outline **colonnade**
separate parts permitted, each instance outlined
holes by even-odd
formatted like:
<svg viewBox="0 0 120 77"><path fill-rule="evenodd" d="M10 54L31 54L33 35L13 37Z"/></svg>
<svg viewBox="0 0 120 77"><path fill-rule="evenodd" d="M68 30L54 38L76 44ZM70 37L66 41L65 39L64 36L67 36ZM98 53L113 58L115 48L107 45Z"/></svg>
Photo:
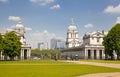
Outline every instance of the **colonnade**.
<svg viewBox="0 0 120 77"><path fill-rule="evenodd" d="M29 60L31 57L31 49L29 48L21 48L20 55L21 56L17 56L13 59L17 60L19 59L22 60ZM5 57L1 51L0 54L0 60L5 60ZM6 58L9 59L11 59L7 56Z"/></svg>
<svg viewBox="0 0 120 77"><path fill-rule="evenodd" d="M31 53L31 49L29 48L23 48L21 49L20 58L21 60L30 59Z"/></svg>
<svg viewBox="0 0 120 77"><path fill-rule="evenodd" d="M91 49L85 49L85 59L105 59L105 55L104 50L100 49L93 49L95 50Z"/></svg>

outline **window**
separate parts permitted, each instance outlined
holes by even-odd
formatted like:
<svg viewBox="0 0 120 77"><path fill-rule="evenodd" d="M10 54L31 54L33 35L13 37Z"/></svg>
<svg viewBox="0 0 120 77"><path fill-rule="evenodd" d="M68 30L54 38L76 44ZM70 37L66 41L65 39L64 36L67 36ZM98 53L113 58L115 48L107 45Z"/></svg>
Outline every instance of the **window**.
<svg viewBox="0 0 120 77"><path fill-rule="evenodd" d="M100 40L100 38L97 38L97 42L101 41Z"/></svg>
<svg viewBox="0 0 120 77"><path fill-rule="evenodd" d="M92 37L92 40L94 40L94 37Z"/></svg>

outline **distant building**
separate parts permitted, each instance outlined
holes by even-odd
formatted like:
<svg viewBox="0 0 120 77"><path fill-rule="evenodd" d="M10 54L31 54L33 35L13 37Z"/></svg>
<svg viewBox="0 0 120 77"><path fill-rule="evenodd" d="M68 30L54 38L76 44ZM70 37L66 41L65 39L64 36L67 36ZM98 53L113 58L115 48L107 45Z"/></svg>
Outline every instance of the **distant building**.
<svg viewBox="0 0 120 77"><path fill-rule="evenodd" d="M74 59L77 57L77 58L82 59L105 59L105 57L104 46L102 45L103 39L104 36L107 35L108 32L102 31L98 31L89 33L85 33L83 37L83 41L79 46L78 36L78 32L75 30L77 30L75 26L73 27L74 26L68 28L71 28L69 29L68 29L67 34L67 38L66 42L67 48L61 51L62 52L61 55L65 57L67 60L67 58ZM72 20L72 24L73 26L73 22Z"/></svg>
<svg viewBox="0 0 120 77"><path fill-rule="evenodd" d="M65 48L65 41L60 39L56 39L54 38L52 39L51 40L51 44L50 42L51 49L52 49L55 50L53 49L61 50Z"/></svg>
<svg viewBox="0 0 120 77"><path fill-rule="evenodd" d="M26 59L30 59L31 55L31 46L30 45L26 43L25 33L25 29L21 22L21 19L16 26L15 27L15 28L9 30L3 31L0 32L2 35L3 36L9 32L12 31L16 33L21 39L20 40L22 44L21 51L20 50L20 55L16 57L15 58L15 59L19 59L23 60ZM0 55L1 58L0 59L3 60L4 60L4 57L6 56L2 55L2 52L0 53L1 57ZM9 58L9 57L8 56L8 58Z"/></svg>
<svg viewBox="0 0 120 77"><path fill-rule="evenodd" d="M39 43L38 44L38 49L43 50L49 49L48 44L48 42L41 42Z"/></svg>
<svg viewBox="0 0 120 77"><path fill-rule="evenodd" d="M56 49L57 40L54 38L52 38L50 42L50 49Z"/></svg>
<svg viewBox="0 0 120 77"><path fill-rule="evenodd" d="M41 46L43 46L43 42L39 42L41 43L38 43L38 48L40 51L43 47Z"/></svg>

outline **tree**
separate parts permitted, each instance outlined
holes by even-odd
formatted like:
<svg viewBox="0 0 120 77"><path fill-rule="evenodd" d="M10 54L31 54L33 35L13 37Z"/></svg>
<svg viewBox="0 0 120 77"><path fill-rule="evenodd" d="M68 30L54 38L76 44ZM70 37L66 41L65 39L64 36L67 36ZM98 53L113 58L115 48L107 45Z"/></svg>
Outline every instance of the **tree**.
<svg viewBox="0 0 120 77"><path fill-rule="evenodd" d="M58 50L51 50L51 58L55 60L59 59L60 53L60 51Z"/></svg>
<svg viewBox="0 0 120 77"><path fill-rule="evenodd" d="M33 49L32 52L32 56L36 56L41 58L42 59L58 59L60 54L60 51L58 50L45 50Z"/></svg>
<svg viewBox="0 0 120 77"><path fill-rule="evenodd" d="M38 49L32 49L31 54L33 56L41 57L41 53L42 54L40 50Z"/></svg>
<svg viewBox="0 0 120 77"><path fill-rule="evenodd" d="M107 36L106 36L102 39L104 40L103 43L105 50L105 59L106 59L109 57L107 56L111 56L111 59L113 59L113 45L111 39Z"/></svg>
<svg viewBox="0 0 120 77"><path fill-rule="evenodd" d="M18 36L13 32L10 32L8 33L4 36L3 43L4 54L5 56L9 56L10 58L10 60L14 60L14 56L15 57L20 55L20 51L21 47L20 37Z"/></svg>
<svg viewBox="0 0 120 77"><path fill-rule="evenodd" d="M119 59L120 55L120 24L116 24L108 33L107 36L104 37L103 40L104 38L103 44L105 48L105 51L107 55L111 56L111 59L114 59L113 51L115 51L117 54L117 59Z"/></svg>
<svg viewBox="0 0 120 77"><path fill-rule="evenodd" d="M1 33L0 34L0 61L1 59L1 53L3 50L3 39Z"/></svg>

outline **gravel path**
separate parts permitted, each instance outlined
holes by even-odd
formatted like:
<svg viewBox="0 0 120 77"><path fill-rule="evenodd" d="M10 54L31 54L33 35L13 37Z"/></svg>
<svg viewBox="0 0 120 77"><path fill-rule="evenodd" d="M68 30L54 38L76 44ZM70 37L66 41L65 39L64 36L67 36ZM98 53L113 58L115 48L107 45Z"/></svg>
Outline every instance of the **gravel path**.
<svg viewBox="0 0 120 77"><path fill-rule="evenodd" d="M72 62L78 64L85 64L90 65L101 66L114 68L120 68L120 64L116 64L108 63L110 64L106 63L101 63L93 62L89 62L77 61L66 61L68 62Z"/></svg>
<svg viewBox="0 0 120 77"><path fill-rule="evenodd" d="M90 65L101 66L115 68L119 68L120 70L120 64L112 64L108 63L110 64L106 63L100 63L94 62L90 62L76 61L68 61L66 62L70 62L78 64L85 64ZM91 74L80 76L76 76L79 77L120 77L120 72L117 72L113 73L103 73Z"/></svg>
<svg viewBox="0 0 120 77"><path fill-rule="evenodd" d="M95 74L91 74L80 76L77 77L120 77L120 72L116 72L114 73L101 73Z"/></svg>

